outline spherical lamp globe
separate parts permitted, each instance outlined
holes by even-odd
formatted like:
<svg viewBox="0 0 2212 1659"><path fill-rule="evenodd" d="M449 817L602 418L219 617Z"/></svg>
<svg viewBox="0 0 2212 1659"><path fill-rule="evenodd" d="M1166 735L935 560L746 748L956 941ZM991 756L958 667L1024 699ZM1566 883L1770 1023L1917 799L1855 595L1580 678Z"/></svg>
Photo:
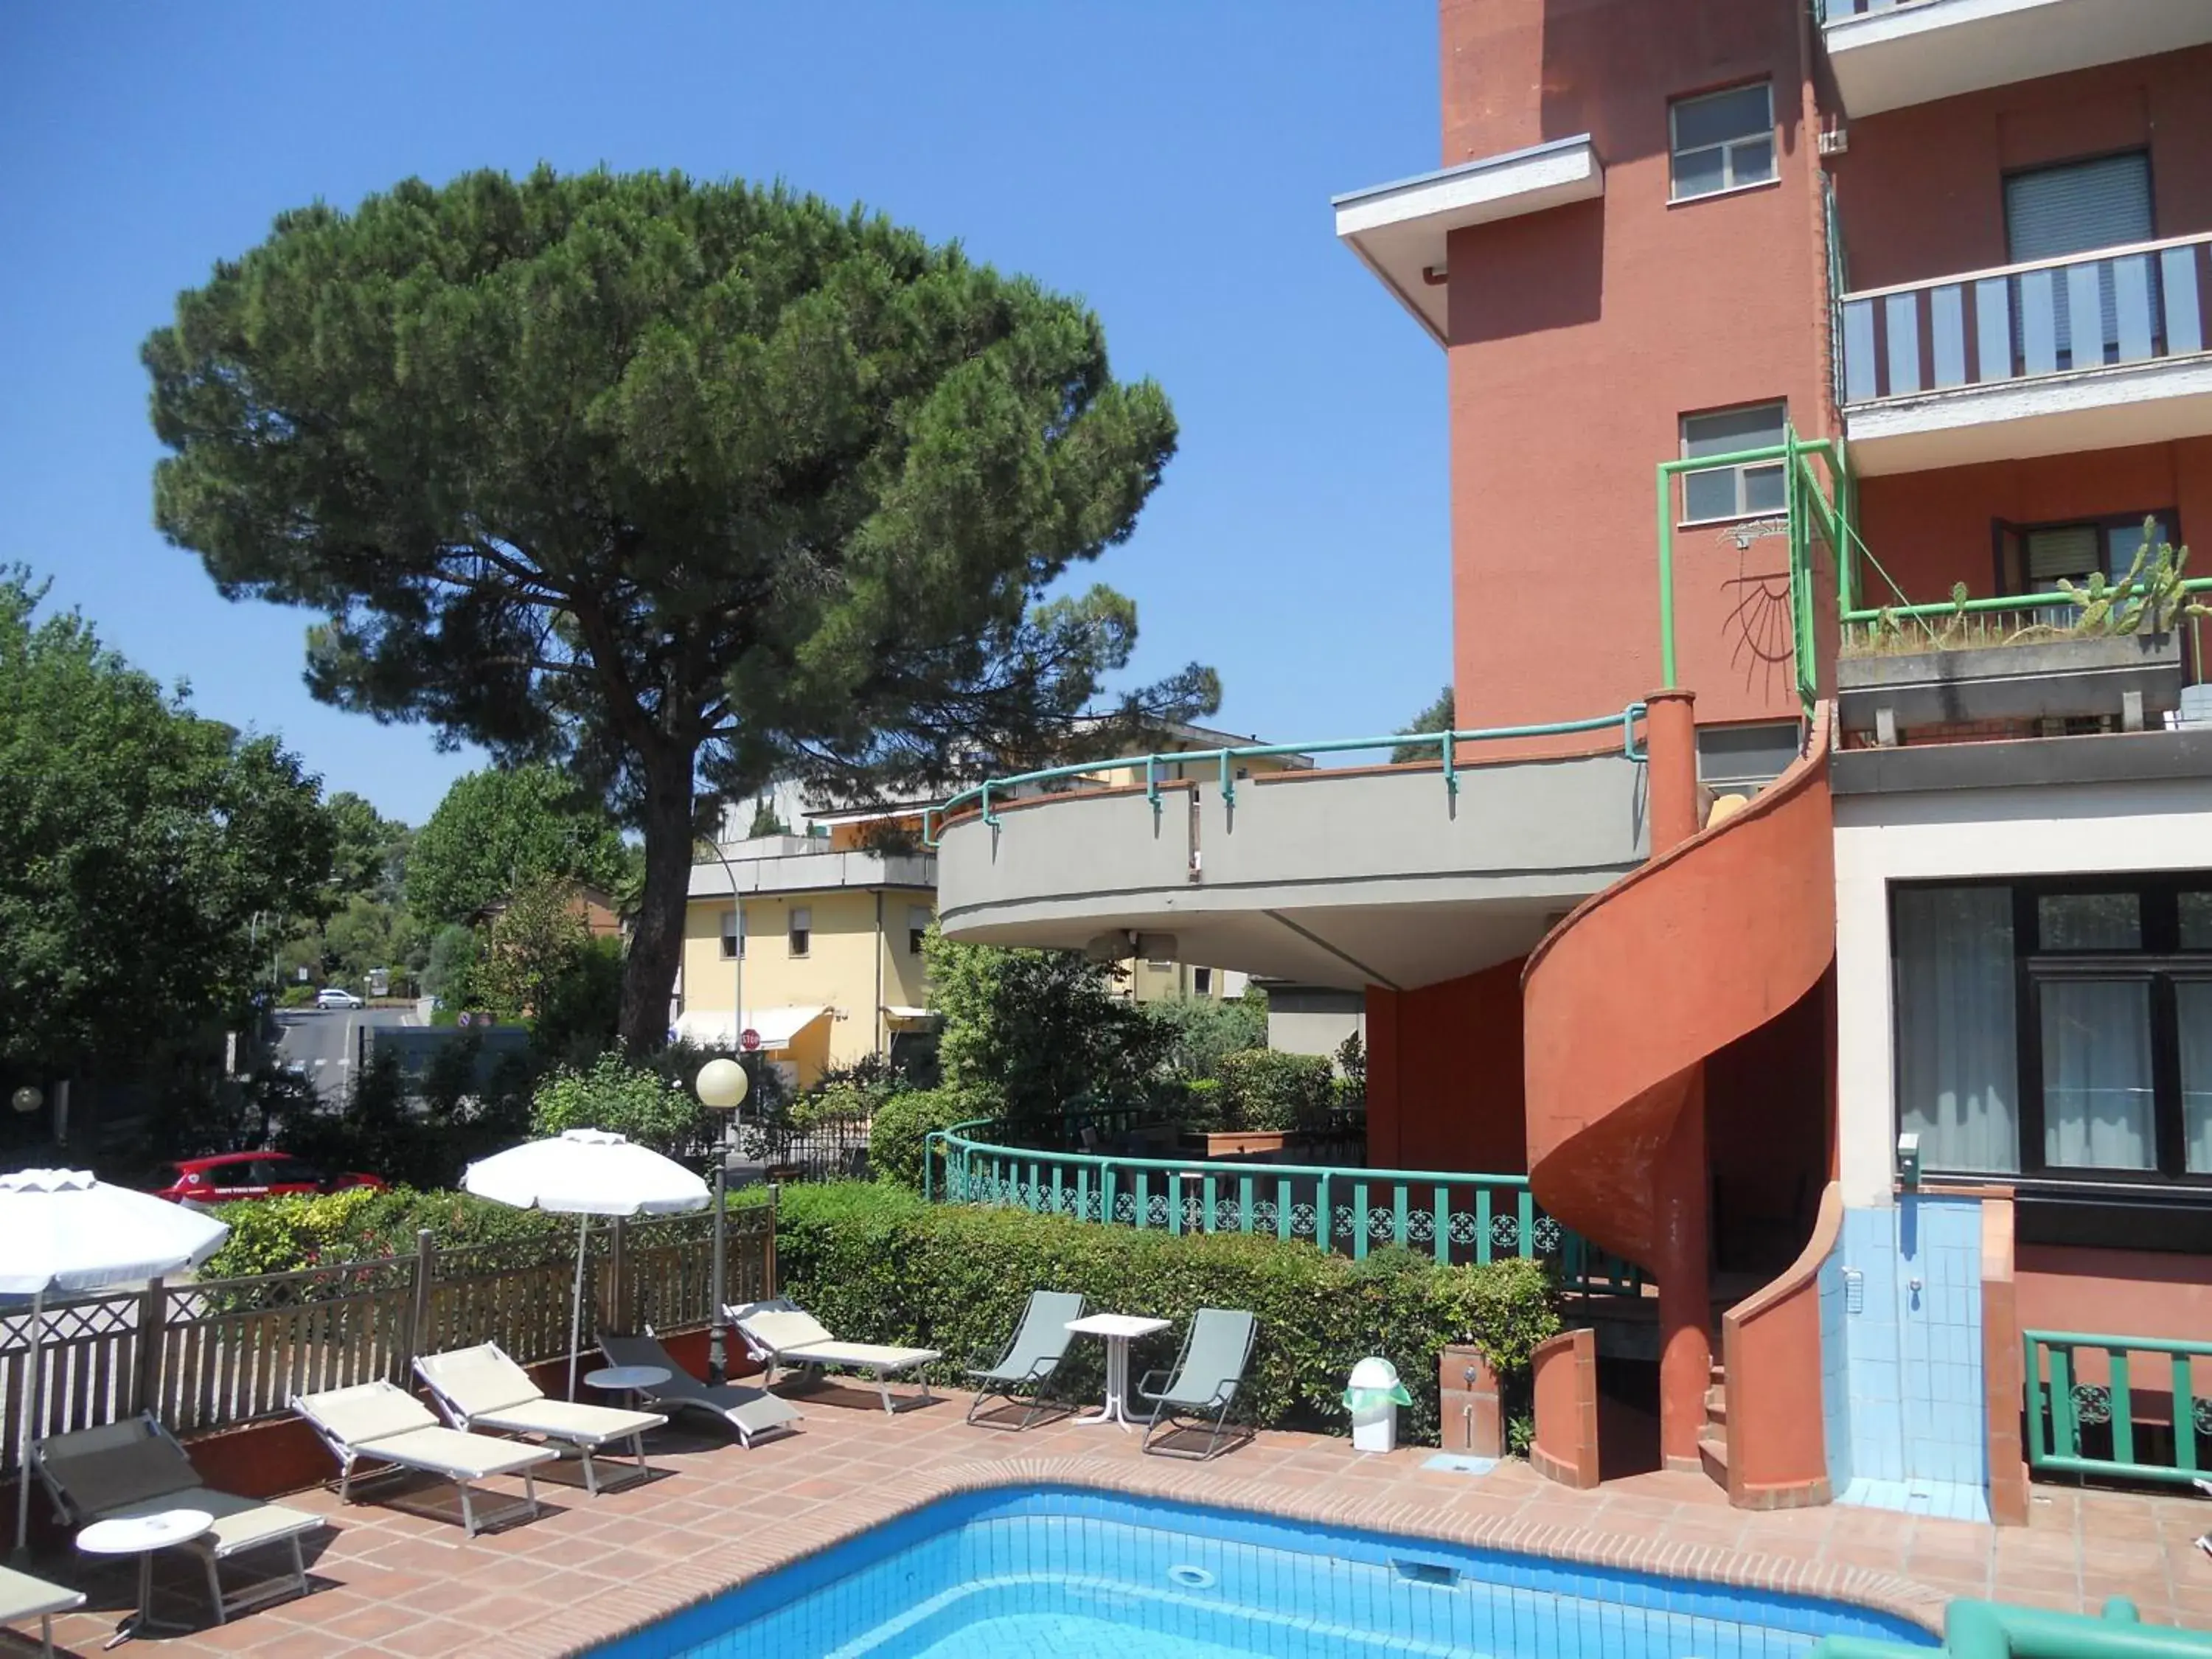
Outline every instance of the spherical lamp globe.
<svg viewBox="0 0 2212 1659"><path fill-rule="evenodd" d="M24 1085L15 1091L10 1100L11 1108L16 1114L27 1115L38 1112L44 1104L43 1091L33 1085Z"/></svg>
<svg viewBox="0 0 2212 1659"><path fill-rule="evenodd" d="M708 1062L699 1073L695 1086L697 1097L703 1106L717 1111L733 1110L743 1102L749 1090L749 1077L742 1066L732 1059L719 1058Z"/></svg>

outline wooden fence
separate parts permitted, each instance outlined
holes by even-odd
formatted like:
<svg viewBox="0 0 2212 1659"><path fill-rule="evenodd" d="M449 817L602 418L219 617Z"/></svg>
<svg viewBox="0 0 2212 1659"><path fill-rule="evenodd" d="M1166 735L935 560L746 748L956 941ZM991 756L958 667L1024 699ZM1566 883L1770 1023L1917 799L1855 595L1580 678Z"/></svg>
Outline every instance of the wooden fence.
<svg viewBox="0 0 2212 1659"><path fill-rule="evenodd" d="M524 1364L567 1357L575 1255L574 1235L441 1249L425 1231L414 1255L247 1278L171 1285L156 1279L137 1291L62 1302L47 1309L33 1419L37 1437L109 1423L150 1408L179 1433L201 1432L285 1414L290 1396L384 1378L411 1387L414 1357L493 1340ZM586 1236L585 1351L597 1328L683 1330L709 1322L713 1224L707 1216L593 1224ZM726 1285L732 1302L771 1295L775 1283L774 1208L757 1206L727 1212ZM12 1472L19 1452L25 1367L32 1362L27 1307L0 1318L0 1475Z"/></svg>

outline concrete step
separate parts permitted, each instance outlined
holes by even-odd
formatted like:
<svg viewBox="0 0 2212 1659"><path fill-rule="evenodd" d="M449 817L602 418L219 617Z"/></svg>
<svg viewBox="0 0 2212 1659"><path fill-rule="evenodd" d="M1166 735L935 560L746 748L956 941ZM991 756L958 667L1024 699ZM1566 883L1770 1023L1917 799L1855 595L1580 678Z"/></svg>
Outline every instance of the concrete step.
<svg viewBox="0 0 2212 1659"><path fill-rule="evenodd" d="M1708 1422L1714 1425L1725 1425L1728 1415L1727 1390L1724 1382L1709 1388L1705 1397L1705 1411Z"/></svg>
<svg viewBox="0 0 2212 1659"><path fill-rule="evenodd" d="M1725 1488L1728 1483L1727 1445L1724 1433L1717 1430L1711 1430L1700 1437L1698 1444L1701 1461L1707 1476Z"/></svg>
<svg viewBox="0 0 2212 1659"><path fill-rule="evenodd" d="M1726 1370L1723 1364L1717 1360L1711 1364L1709 1373L1709 1382L1714 1385L1724 1385L1726 1381Z"/></svg>

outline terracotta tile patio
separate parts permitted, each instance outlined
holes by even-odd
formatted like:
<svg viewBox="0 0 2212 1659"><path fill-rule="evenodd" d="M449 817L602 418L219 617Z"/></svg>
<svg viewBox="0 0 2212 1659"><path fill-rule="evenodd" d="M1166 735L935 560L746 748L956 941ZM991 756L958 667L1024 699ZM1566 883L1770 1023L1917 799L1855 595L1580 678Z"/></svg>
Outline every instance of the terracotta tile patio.
<svg viewBox="0 0 2212 1659"><path fill-rule="evenodd" d="M1735 1582L1841 1595L1934 1622L1948 1596L1969 1595L2091 1611L2111 1594L2130 1595L2150 1621L2212 1626L2212 1565L2191 1541L2212 1522L2212 1507L2191 1500L2036 1488L2031 1525L2014 1530L1839 1507L1763 1515L1730 1510L1718 1489L1698 1476L1650 1474L1582 1494L1546 1483L1517 1462L1476 1477L1422 1469L1425 1448L1362 1459L1341 1439L1274 1432L1204 1466L1139 1455L1136 1435L1063 1423L1017 1434L964 1425L962 1397L886 1419L870 1395L830 1391L811 1395L803 1432L753 1449L665 1430L651 1447L659 1478L594 1499L568 1484L540 1483L548 1503L539 1519L465 1540L445 1493L428 1486L369 1485L374 1501L344 1508L321 1489L289 1500L336 1518L310 1565L314 1594L157 1644L162 1653L284 1656L549 1656L580 1650L950 1490L1042 1479L1177 1497ZM93 1595L88 1610L57 1621L57 1644L95 1655L135 1594L128 1570L76 1559L40 1564ZM204 1591L182 1565L163 1567L162 1614L205 1620ZM12 1632L0 1651L34 1650Z"/></svg>

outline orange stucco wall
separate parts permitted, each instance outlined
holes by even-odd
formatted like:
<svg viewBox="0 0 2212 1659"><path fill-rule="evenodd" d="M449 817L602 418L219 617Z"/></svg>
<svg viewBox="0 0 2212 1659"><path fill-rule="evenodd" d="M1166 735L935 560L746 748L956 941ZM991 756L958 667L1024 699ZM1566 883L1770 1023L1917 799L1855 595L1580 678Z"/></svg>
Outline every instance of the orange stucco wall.
<svg viewBox="0 0 2212 1659"><path fill-rule="evenodd" d="M1994 551L1994 526L1999 520L2019 526L2163 509L2177 510L2180 538L2212 538L2212 437L1870 478L1860 483L1861 531L1875 557L1914 602L1930 603L1947 599L1953 582L1964 580L1977 597L2021 588L1999 586ZM1894 598L1871 570L1865 576L1866 602L1881 605Z"/></svg>
<svg viewBox="0 0 2212 1659"><path fill-rule="evenodd" d="M2212 229L2212 173L2201 161L2212 149L2212 47L2202 47L2023 82L1854 119L1850 124L1848 153L1832 161L1851 289L1877 288L2008 264L2002 180L2007 172L2143 148L2150 151L2154 233L2161 238Z"/></svg>
<svg viewBox="0 0 2212 1659"><path fill-rule="evenodd" d="M1480 973L1406 993L1370 987L1367 993L1369 1159L1371 1166L1521 1174L1526 1168L1520 958Z"/></svg>
<svg viewBox="0 0 2212 1659"><path fill-rule="evenodd" d="M1804 1389L1808 1356L1816 1363L1820 1346L1818 1271L1840 1234L1843 1214L1840 1188L1831 1182L1823 1189L1804 1249L1787 1272L1725 1315L1723 1347L1729 1409L1725 1429L1728 1486L1732 1504L1753 1508L1794 1507L1830 1500L1823 1419L1819 1409L1807 1409Z"/></svg>
<svg viewBox="0 0 2212 1659"><path fill-rule="evenodd" d="M2020 1243L2015 1249L2014 1281L2019 1321L2024 1328L2202 1341L2212 1329L2212 1258L2174 1254Z"/></svg>
<svg viewBox="0 0 2212 1659"><path fill-rule="evenodd" d="M1660 682L1653 466L1679 453L1681 414L1783 398L1802 432L1830 430L1818 182L1802 118L1804 8L1788 0L1705 0L1690 9L1635 0L1449 0L1442 7L1444 156L1447 164L1589 131L1607 171L1603 198L1452 233L1448 249L1455 684L1463 725L1553 720L1620 706ZM1704 529L1685 538L1678 551L1677 618L1681 683L1697 688L1700 720L1726 722L1793 714L1784 539L1761 539L1743 552ZM1778 123L1779 183L1677 205L1668 203L1668 99L1771 76Z"/></svg>

